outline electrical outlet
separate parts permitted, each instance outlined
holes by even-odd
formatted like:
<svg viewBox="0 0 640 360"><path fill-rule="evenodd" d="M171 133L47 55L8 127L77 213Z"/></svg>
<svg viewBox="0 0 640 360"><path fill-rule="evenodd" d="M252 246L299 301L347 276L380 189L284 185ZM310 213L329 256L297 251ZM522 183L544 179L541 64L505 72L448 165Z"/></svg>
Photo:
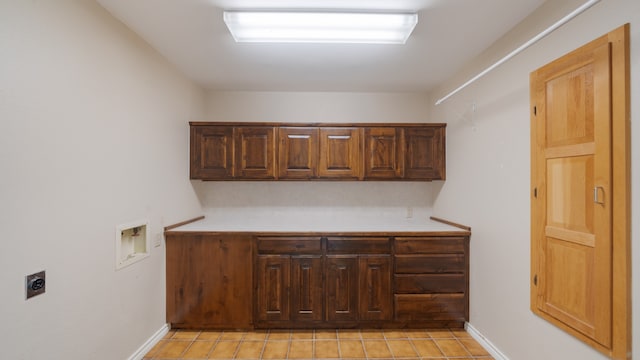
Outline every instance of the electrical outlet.
<svg viewBox="0 0 640 360"><path fill-rule="evenodd" d="M29 275L25 276L26 295L26 299L45 293L45 284L46 286L45 277L45 271L43 271Z"/></svg>
<svg viewBox="0 0 640 360"><path fill-rule="evenodd" d="M409 219L413 218L413 208L411 207L407 207L407 209L406 218Z"/></svg>
<svg viewBox="0 0 640 360"><path fill-rule="evenodd" d="M162 241L163 235L161 233L157 233L159 234L156 234L154 243L154 247L159 247L162 245Z"/></svg>

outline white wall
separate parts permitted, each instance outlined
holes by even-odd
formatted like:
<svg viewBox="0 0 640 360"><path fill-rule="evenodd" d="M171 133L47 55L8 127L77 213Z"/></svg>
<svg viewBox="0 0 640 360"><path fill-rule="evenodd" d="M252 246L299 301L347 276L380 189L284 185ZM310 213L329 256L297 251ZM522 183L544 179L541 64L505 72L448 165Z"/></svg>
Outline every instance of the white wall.
<svg viewBox="0 0 640 360"><path fill-rule="evenodd" d="M399 182L265 182L207 182L193 181L206 212L214 217L216 213L239 209L243 213L271 213L275 211L284 215L302 213L315 216L328 212L338 213L342 212L358 216L406 216L406 206L412 206L415 217L426 218L431 212L431 188L434 183L418 182L405 183ZM429 106L426 100L426 94L416 93L360 93L316 92L209 92L207 99L207 121L279 122L307 123L320 122L329 123L430 122L427 115Z"/></svg>
<svg viewBox="0 0 640 360"><path fill-rule="evenodd" d="M24 359L126 359L165 323L164 246L152 248L152 256L119 271L115 270L115 225L139 219L150 219L153 237L161 233L162 227L200 214L201 208L188 178L188 120L201 118L205 108L204 91L189 82L154 51L93 1L4 1L0 2L0 252L0 359ZM25 302L24 275L43 269L47 270L47 292Z"/></svg>
<svg viewBox="0 0 640 360"><path fill-rule="evenodd" d="M471 323L509 358L515 360L552 359L605 359L601 354L532 314L529 309L530 227L529 193L530 187L529 73L572 50L626 23L631 22L632 170L633 184L638 184L639 172L640 138L639 115L636 107L640 102L640 2L636 0L605 0L443 104L433 108L431 120L448 122L447 143L447 181L434 189L434 214L470 225L473 233L471 243ZM562 1L549 1L450 81L432 94L434 101L580 5L582 0ZM638 232L640 221L640 193L634 188L632 196L633 247L632 264L640 264L640 242ZM635 358L640 356L640 286L638 281L633 281L633 317ZM633 279L640 278L639 267L635 265Z"/></svg>

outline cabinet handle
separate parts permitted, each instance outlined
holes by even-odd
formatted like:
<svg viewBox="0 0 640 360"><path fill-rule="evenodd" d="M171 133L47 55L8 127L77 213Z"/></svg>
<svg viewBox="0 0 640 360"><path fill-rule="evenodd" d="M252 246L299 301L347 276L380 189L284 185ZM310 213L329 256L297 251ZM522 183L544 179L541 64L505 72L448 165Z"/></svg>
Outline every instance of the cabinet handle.
<svg viewBox="0 0 640 360"><path fill-rule="evenodd" d="M288 135L288 138L293 139L308 139L311 137L308 135Z"/></svg>
<svg viewBox="0 0 640 360"><path fill-rule="evenodd" d="M594 203L603 205L605 204L604 200L600 201L600 192L602 192L604 197L604 188L601 186L595 186L593 191L593 199Z"/></svg>
<svg viewBox="0 0 640 360"><path fill-rule="evenodd" d="M352 137L349 135L329 135L328 138L331 139L349 139Z"/></svg>

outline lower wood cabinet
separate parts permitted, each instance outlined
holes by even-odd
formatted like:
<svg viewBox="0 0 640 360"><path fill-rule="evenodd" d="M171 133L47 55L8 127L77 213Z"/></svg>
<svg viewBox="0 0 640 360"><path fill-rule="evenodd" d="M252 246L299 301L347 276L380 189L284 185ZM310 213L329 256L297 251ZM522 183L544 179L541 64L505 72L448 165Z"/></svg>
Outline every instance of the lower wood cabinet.
<svg viewBox="0 0 640 360"><path fill-rule="evenodd" d="M469 318L468 301L468 237L446 237L431 236L427 237L396 237L395 241L394 302L394 320L405 324L422 323L430 327L456 327L463 323Z"/></svg>
<svg viewBox="0 0 640 360"><path fill-rule="evenodd" d="M468 318L468 236L404 236L400 237L372 235L360 236L299 236L291 235L265 236L261 234L167 232L167 321L175 328L251 329L255 328L408 327L462 327Z"/></svg>
<svg viewBox="0 0 640 360"><path fill-rule="evenodd" d="M358 277L360 285L358 294L359 298L359 320L372 320L387 321L392 319L392 315L391 266L391 259L389 255L377 256L360 256L358 260L359 269L359 273Z"/></svg>
<svg viewBox="0 0 640 360"><path fill-rule="evenodd" d="M256 327L317 327L341 325L346 326L353 326L366 321L387 321L392 319L393 313L392 307L390 237L378 237L328 237L315 238L259 237L257 241L255 284L257 295L255 311Z"/></svg>
<svg viewBox="0 0 640 360"><path fill-rule="evenodd" d="M257 257L256 265L257 271L257 276L256 281L258 285L256 295L257 321L286 321L290 320L289 286L291 277L290 273L291 263L289 256L267 255Z"/></svg>
<svg viewBox="0 0 640 360"><path fill-rule="evenodd" d="M205 233L186 233L174 234L166 233L166 283L167 321L174 328L210 328L231 329L240 328L245 329L253 327L252 308L253 303L252 278L252 261L241 261L251 255L252 247L252 236L227 234L213 235Z"/></svg>
<svg viewBox="0 0 640 360"><path fill-rule="evenodd" d="M342 255L328 255L326 258L326 316L327 320L332 322L357 321L359 309L358 302L358 294L360 291L358 277L358 260L357 256Z"/></svg>

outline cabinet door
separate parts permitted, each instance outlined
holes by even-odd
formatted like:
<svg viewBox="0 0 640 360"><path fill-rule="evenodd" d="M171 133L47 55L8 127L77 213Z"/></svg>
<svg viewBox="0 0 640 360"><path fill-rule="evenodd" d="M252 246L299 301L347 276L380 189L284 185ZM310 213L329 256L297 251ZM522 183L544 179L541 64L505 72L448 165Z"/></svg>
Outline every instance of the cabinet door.
<svg viewBox="0 0 640 360"><path fill-rule="evenodd" d="M224 126L198 126L196 127L191 127L190 136L190 179L197 179L212 180L221 179L230 179L233 175L233 128Z"/></svg>
<svg viewBox="0 0 640 360"><path fill-rule="evenodd" d="M392 316L391 268L391 263L390 256L361 256L359 259L359 287L360 291L359 308L359 316L360 320L390 320Z"/></svg>
<svg viewBox="0 0 640 360"><path fill-rule="evenodd" d="M360 139L360 129L356 128L320 128L320 137L319 176L324 178L347 179L357 179L361 177L361 159L362 155Z"/></svg>
<svg viewBox="0 0 640 360"><path fill-rule="evenodd" d="M257 258L257 318L261 321L286 321L290 319L289 300L290 269L291 265L290 257L283 255L259 255Z"/></svg>
<svg viewBox="0 0 640 360"><path fill-rule="evenodd" d="M365 164L365 178L386 179L392 179L401 178L402 174L401 145L401 134L402 130L398 128L365 128L364 132L365 152L364 160Z"/></svg>
<svg viewBox="0 0 640 360"><path fill-rule="evenodd" d="M327 295L326 300L327 316L327 320L332 321L354 321L358 319L358 261L357 256L331 256L330 254L327 258L327 282L326 291Z"/></svg>
<svg viewBox="0 0 640 360"><path fill-rule="evenodd" d="M226 328L251 329L253 324L252 311L253 302L252 275L252 263L238 262L237 259L251 257L251 237L239 235L182 235L166 234L166 282L167 320L173 328Z"/></svg>
<svg viewBox="0 0 640 360"><path fill-rule="evenodd" d="M323 319L322 313L324 288L323 287L323 277L322 260L321 256L293 256L291 259L292 270L291 289L291 316L292 320L300 320L319 321Z"/></svg>
<svg viewBox="0 0 640 360"><path fill-rule="evenodd" d="M238 178L251 179L275 179L275 129L272 127L239 127L235 129L235 153L236 157L235 162L235 176Z"/></svg>
<svg viewBox="0 0 640 360"><path fill-rule="evenodd" d="M427 128L408 128L404 130L405 145L404 162L404 176L406 179L445 180L445 127L429 127Z"/></svg>
<svg viewBox="0 0 640 360"><path fill-rule="evenodd" d="M305 128L285 127L279 129L278 166L279 179L310 179L317 177L318 149L318 128Z"/></svg>

